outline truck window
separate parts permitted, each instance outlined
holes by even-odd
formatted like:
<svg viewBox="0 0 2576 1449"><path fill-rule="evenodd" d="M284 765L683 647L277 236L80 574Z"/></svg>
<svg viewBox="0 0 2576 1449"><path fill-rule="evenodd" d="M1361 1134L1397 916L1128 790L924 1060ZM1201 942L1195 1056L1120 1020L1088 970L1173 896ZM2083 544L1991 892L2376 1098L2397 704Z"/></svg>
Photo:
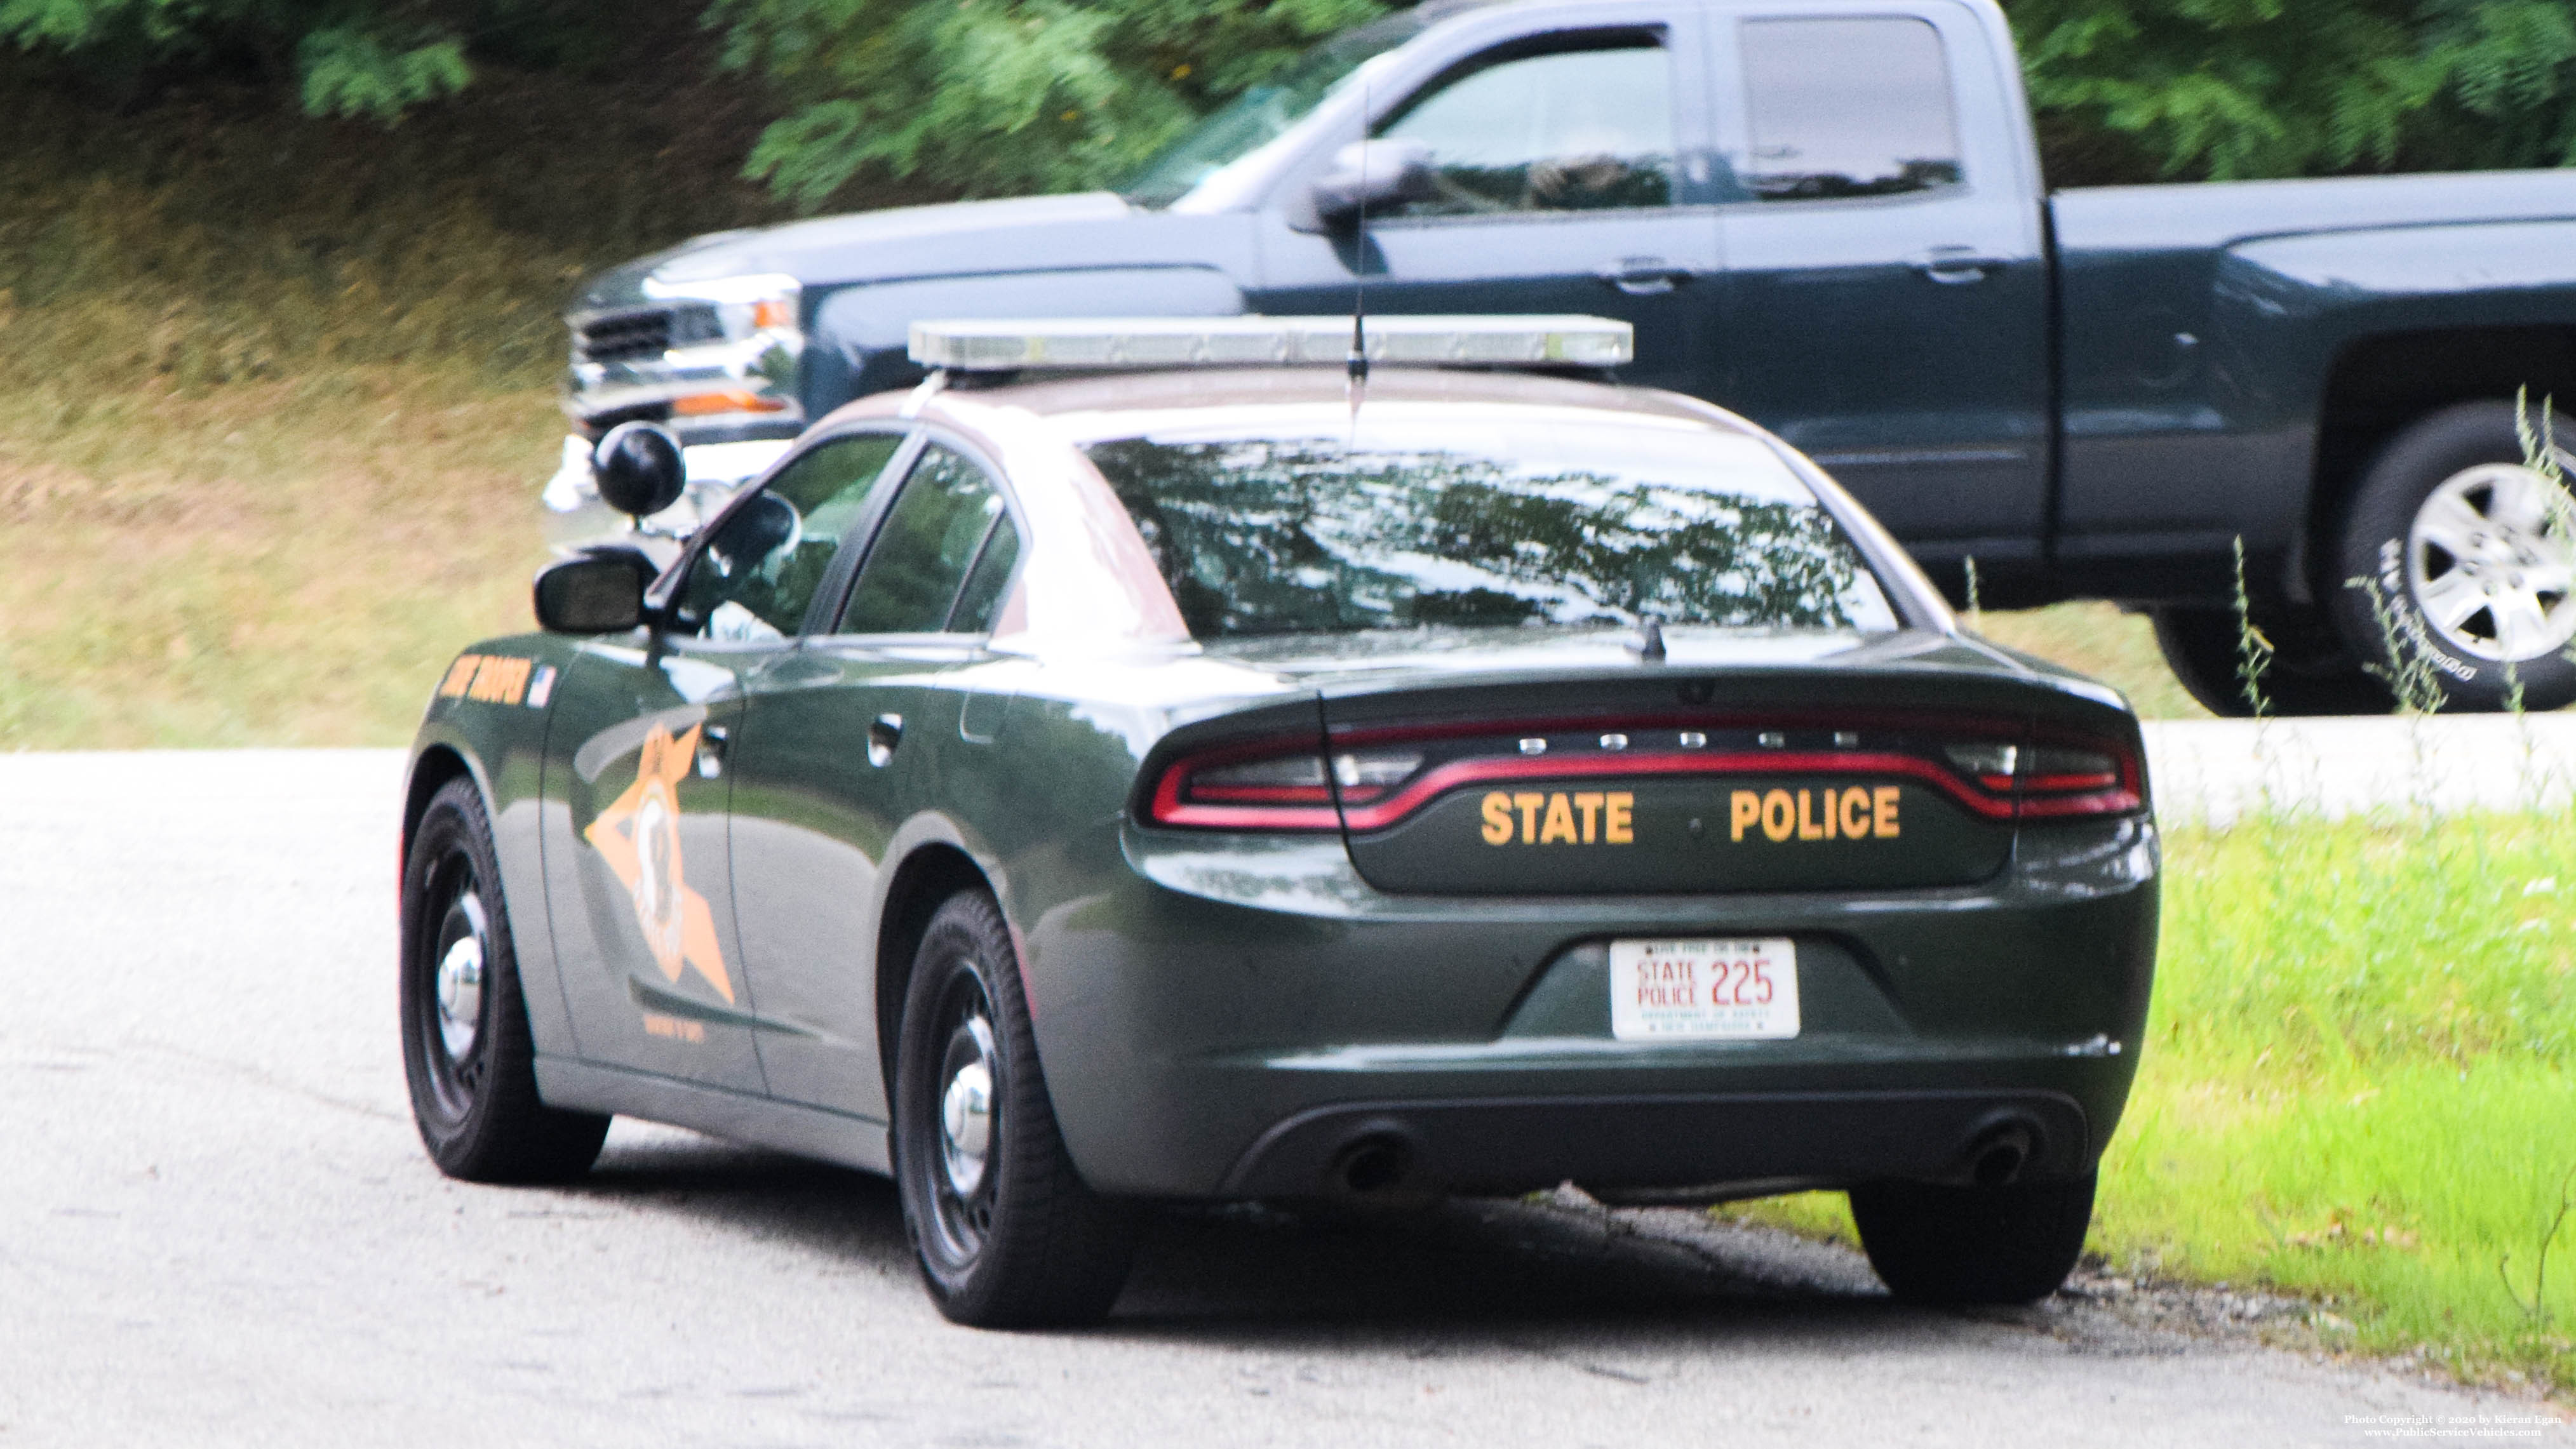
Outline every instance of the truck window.
<svg viewBox="0 0 2576 1449"><path fill-rule="evenodd" d="M1957 184L1963 179L1948 74L1938 31L1920 18L1753 20L1742 27L1742 51L1751 128L1751 154L1740 179L1761 202L1785 202L1920 192Z"/></svg>
<svg viewBox="0 0 2576 1449"><path fill-rule="evenodd" d="M1518 46L1480 58L1431 87L1378 130L1379 136L1424 142L1432 153L1439 195L1389 211L1390 215L1435 216L1662 206L1672 204L1675 143L1669 66L1663 48L1652 35L1622 33L1555 38L1547 51Z"/></svg>

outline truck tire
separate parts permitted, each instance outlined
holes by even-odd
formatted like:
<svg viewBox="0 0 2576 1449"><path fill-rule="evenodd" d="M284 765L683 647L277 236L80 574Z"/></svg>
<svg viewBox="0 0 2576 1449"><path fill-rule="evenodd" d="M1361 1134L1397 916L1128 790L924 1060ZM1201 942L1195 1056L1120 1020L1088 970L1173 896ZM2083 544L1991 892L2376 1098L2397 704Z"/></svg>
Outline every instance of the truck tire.
<svg viewBox="0 0 2576 1449"><path fill-rule="evenodd" d="M2353 659L2328 619L2318 610L2299 610L2276 617L2257 616L2254 622L2275 653L2258 682L2266 713L2282 717L2386 713L2393 706L2390 691ZM2255 713L2241 678L2240 625L2233 608L2170 606L2153 611L2155 637L2166 662L2186 691L2203 706L2223 718L2251 717Z"/></svg>
<svg viewBox="0 0 2576 1449"><path fill-rule="evenodd" d="M2506 710L2518 683L2525 709L2553 710L2576 700L2576 665L2564 656L2576 634L2576 523L2566 489L2525 464L2513 403L2482 401L2450 406L2415 421L2385 446L2362 476L2344 516L2332 608L2339 632L2357 655L2391 671L2412 668L2438 690L2442 707L2467 713ZM2555 430L2576 440L2576 425L2558 413ZM2560 448L2561 465L2576 464L2576 455Z"/></svg>

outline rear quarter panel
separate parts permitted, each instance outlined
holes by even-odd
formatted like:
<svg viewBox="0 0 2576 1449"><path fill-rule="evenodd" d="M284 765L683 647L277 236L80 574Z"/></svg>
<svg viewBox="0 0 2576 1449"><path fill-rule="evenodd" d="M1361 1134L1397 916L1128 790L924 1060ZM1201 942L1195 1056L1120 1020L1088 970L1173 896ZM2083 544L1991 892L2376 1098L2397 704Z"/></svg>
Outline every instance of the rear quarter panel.
<svg viewBox="0 0 2576 1449"><path fill-rule="evenodd" d="M2251 555L2292 556L2311 510L2320 408L2337 358L2361 340L2409 333L2484 326L2576 323L2576 174L2528 172L2095 189L2062 193L2051 200L2060 260L2065 448L2060 498L2060 556L2071 566L2109 566L2098 591L2115 595L2158 569L2196 595L2225 596L2232 541L2241 535ZM2199 565L2180 580L2170 573L2178 559Z"/></svg>

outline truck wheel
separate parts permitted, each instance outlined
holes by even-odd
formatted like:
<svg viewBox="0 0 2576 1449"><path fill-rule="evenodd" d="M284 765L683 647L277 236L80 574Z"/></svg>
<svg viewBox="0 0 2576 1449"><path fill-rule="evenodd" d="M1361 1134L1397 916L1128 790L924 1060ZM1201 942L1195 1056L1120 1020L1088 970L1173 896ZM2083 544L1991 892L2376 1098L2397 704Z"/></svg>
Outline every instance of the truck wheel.
<svg viewBox="0 0 2576 1449"><path fill-rule="evenodd" d="M449 1176L479 1182L514 1183L554 1181L581 1175L595 1160L609 1125L609 1117L550 1109L540 1100L533 1072L534 1047L522 998L496 857L481 800L471 781L460 777L438 791L421 819L402 873L398 983L405 1073L419 1133L435 1164Z"/></svg>
<svg viewBox="0 0 2576 1449"><path fill-rule="evenodd" d="M2421 664L2450 709L2484 712L2509 708L2513 683L2520 683L2525 708L2547 711L2576 701L2576 666L2563 656L2576 632L2576 525L2567 491L2524 463L2513 404L2489 401L2459 404L2431 414L2398 433L2363 474L2345 518L2334 609L2339 631L2360 656L2388 666ZM2559 414L2554 426L2576 439L2576 424ZM2576 466L2576 455L2560 448L2562 465Z"/></svg>
<svg viewBox="0 0 2576 1449"><path fill-rule="evenodd" d="M1896 1298L1907 1302L1944 1305L2029 1303L2055 1292L2079 1260L2095 1193L2095 1173L2077 1179L1986 1187L1891 1182L1850 1191L1850 1209L1871 1265Z"/></svg>
<svg viewBox="0 0 2576 1449"><path fill-rule="evenodd" d="M1061 1139L1038 1061L1013 946L996 903L980 891L953 896L934 915L916 955L899 1028L894 1105L894 1165L906 1227L931 1298L952 1321L979 1327L1073 1326L1106 1317L1123 1286L1134 1250L1130 1211L1091 1192L1076 1171Z"/></svg>
<svg viewBox="0 0 2576 1449"><path fill-rule="evenodd" d="M2393 701L2386 687L2355 663L2323 613L2301 610L2254 621L2276 652L2259 681L2267 712L2281 717L2386 713ZM2253 715L2242 681L2238 621L2234 609L2172 606L2153 611L2155 635L2165 660L2186 691L2209 711L2227 719Z"/></svg>

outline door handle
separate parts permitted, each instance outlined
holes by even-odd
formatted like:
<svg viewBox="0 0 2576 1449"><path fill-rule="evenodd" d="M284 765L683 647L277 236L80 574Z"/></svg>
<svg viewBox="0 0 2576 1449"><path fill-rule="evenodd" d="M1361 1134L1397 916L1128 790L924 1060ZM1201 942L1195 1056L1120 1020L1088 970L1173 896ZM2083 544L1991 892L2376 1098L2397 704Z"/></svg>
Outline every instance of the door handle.
<svg viewBox="0 0 2576 1449"><path fill-rule="evenodd" d="M1632 257L1621 259L1597 272L1598 278L1625 294L1635 296L1659 295L1669 293L1693 278L1694 274L1689 268L1672 264L1659 257Z"/></svg>
<svg viewBox="0 0 2576 1449"><path fill-rule="evenodd" d="M871 766L882 768L890 762L902 736L904 720L899 714L888 713L879 715L868 727L867 755Z"/></svg>
<svg viewBox="0 0 2576 1449"><path fill-rule="evenodd" d="M712 779L720 777L723 771L723 758L729 743L729 730L721 725L708 725L703 727L697 748L696 769L701 778Z"/></svg>
<svg viewBox="0 0 2576 1449"><path fill-rule="evenodd" d="M1968 247L1937 247L1917 257L1912 266L1931 280L1944 285L1970 285L1984 280L1988 273L2008 265L2007 259L1980 254Z"/></svg>

